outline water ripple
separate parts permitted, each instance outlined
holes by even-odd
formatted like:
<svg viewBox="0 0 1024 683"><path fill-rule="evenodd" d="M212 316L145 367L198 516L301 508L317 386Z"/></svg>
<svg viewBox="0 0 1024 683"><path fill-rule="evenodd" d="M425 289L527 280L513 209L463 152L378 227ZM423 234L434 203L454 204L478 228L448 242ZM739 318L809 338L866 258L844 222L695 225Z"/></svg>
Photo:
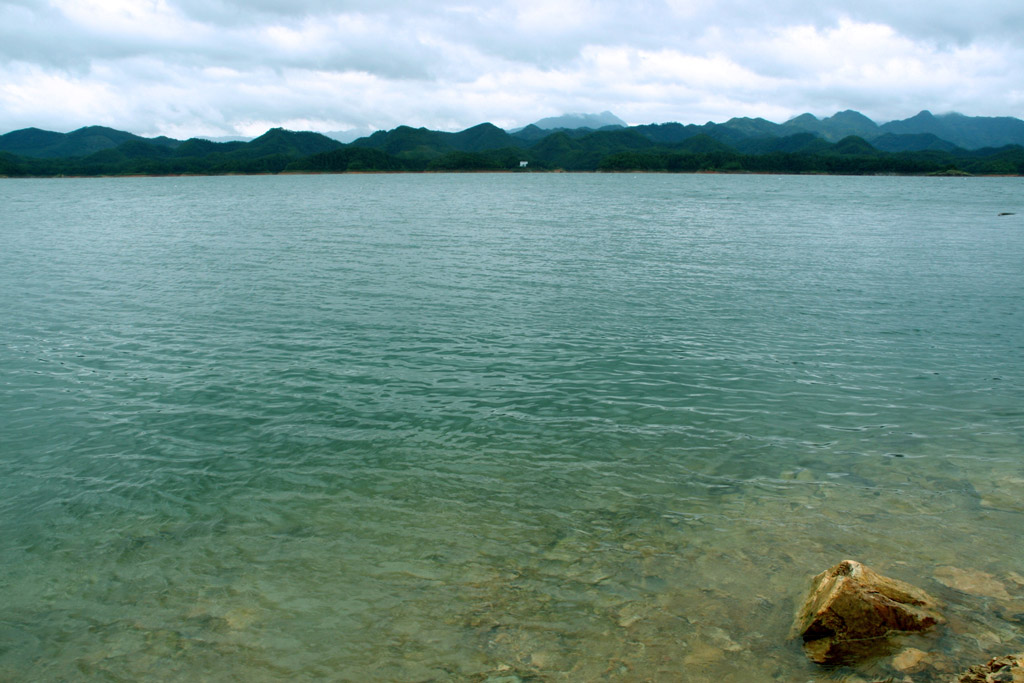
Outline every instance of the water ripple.
<svg viewBox="0 0 1024 683"><path fill-rule="evenodd" d="M0 317L0 549L8 572L0 585L7 607L0 678L319 679L343 671L354 680L484 678L489 675L652 678L661 663L704 654L716 680L751 680L752 673L721 654L737 647L786 679L813 676L801 654L784 644L790 604L805 578L841 557L856 556L888 570L962 563L1006 578L1024 557L989 553L1019 531L1024 327L1024 234L989 219L1020 196L1017 178L958 185L925 179L611 176L436 176L1 181ZM978 642L950 633L934 647L970 664ZM994 617L977 628L1024 647L1010 625ZM752 608L765 620L758 633L748 627Z"/></svg>

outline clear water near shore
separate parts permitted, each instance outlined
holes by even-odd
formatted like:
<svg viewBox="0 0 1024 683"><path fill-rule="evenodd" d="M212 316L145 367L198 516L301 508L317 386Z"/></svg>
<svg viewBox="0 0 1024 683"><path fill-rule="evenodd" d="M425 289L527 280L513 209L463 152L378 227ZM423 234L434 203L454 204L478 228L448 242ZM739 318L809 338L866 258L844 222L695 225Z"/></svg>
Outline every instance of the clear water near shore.
<svg viewBox="0 0 1024 683"><path fill-rule="evenodd" d="M811 575L847 557L916 584L945 600L949 626L909 643L936 654L917 681L1024 648L1024 305L1024 183L1019 179L975 179L515 174L42 180L0 181L0 600L0 680L573 680L804 681L893 675L888 659L857 670L816 668L785 636ZM940 566L987 578L983 591L938 580Z"/></svg>

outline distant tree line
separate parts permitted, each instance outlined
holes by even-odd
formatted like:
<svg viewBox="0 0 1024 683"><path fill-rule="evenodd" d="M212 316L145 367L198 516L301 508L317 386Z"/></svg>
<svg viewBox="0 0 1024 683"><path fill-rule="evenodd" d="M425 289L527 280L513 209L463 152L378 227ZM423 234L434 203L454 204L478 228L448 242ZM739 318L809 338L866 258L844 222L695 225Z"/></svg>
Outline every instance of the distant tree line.
<svg viewBox="0 0 1024 683"><path fill-rule="evenodd" d="M588 129L541 134L535 129L512 135L488 123L455 134L404 127L379 132L346 145L319 134L274 129L253 141L220 143L196 139L181 142L164 138L148 139L109 129L90 129L78 139L28 128L17 141L25 152L0 151L0 176L15 177L242 174L380 172L456 172L562 170L572 171L693 173L706 172L813 174L912 174L967 173L977 175L1024 175L1024 147L1017 145L968 151L948 144L942 149L885 151L854 135L831 143L806 131L781 138L743 138L727 131L716 137L679 126L666 125L592 131ZM884 142L898 150L903 141L890 135ZM112 146L94 151L103 141Z"/></svg>

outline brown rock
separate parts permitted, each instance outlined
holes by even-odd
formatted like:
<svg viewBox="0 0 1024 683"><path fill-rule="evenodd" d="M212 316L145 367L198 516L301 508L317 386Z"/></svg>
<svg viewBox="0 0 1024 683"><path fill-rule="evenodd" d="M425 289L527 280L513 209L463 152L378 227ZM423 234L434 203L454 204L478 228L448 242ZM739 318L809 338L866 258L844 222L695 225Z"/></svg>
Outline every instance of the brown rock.
<svg viewBox="0 0 1024 683"><path fill-rule="evenodd" d="M925 592L907 583L883 576L853 560L846 560L815 577L812 590L797 615L793 634L803 639L805 652L812 661L823 664L840 662L880 654L891 649L890 635L894 632L917 632L926 630L943 620L936 610L937 602Z"/></svg>
<svg viewBox="0 0 1024 683"><path fill-rule="evenodd" d="M1024 653L1015 655L993 658L987 664L972 667L965 672L957 679L958 683L1024 683Z"/></svg>

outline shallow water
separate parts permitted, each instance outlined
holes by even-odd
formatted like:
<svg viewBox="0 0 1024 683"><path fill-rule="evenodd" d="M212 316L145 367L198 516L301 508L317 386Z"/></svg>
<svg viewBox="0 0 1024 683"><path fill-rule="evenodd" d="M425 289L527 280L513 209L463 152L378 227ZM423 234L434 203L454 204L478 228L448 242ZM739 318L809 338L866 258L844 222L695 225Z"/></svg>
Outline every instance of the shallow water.
<svg viewBox="0 0 1024 683"><path fill-rule="evenodd" d="M937 654L915 680L924 681L1024 647L1024 553L1018 540L1024 519L1024 183L1019 179L969 179L515 174L44 180L0 181L0 600L0 680L577 680L800 681L893 676L890 659L826 671L807 662L787 631L812 575L847 557L918 585L945 601L948 626L907 643ZM938 580L950 565L995 582L965 592Z"/></svg>

